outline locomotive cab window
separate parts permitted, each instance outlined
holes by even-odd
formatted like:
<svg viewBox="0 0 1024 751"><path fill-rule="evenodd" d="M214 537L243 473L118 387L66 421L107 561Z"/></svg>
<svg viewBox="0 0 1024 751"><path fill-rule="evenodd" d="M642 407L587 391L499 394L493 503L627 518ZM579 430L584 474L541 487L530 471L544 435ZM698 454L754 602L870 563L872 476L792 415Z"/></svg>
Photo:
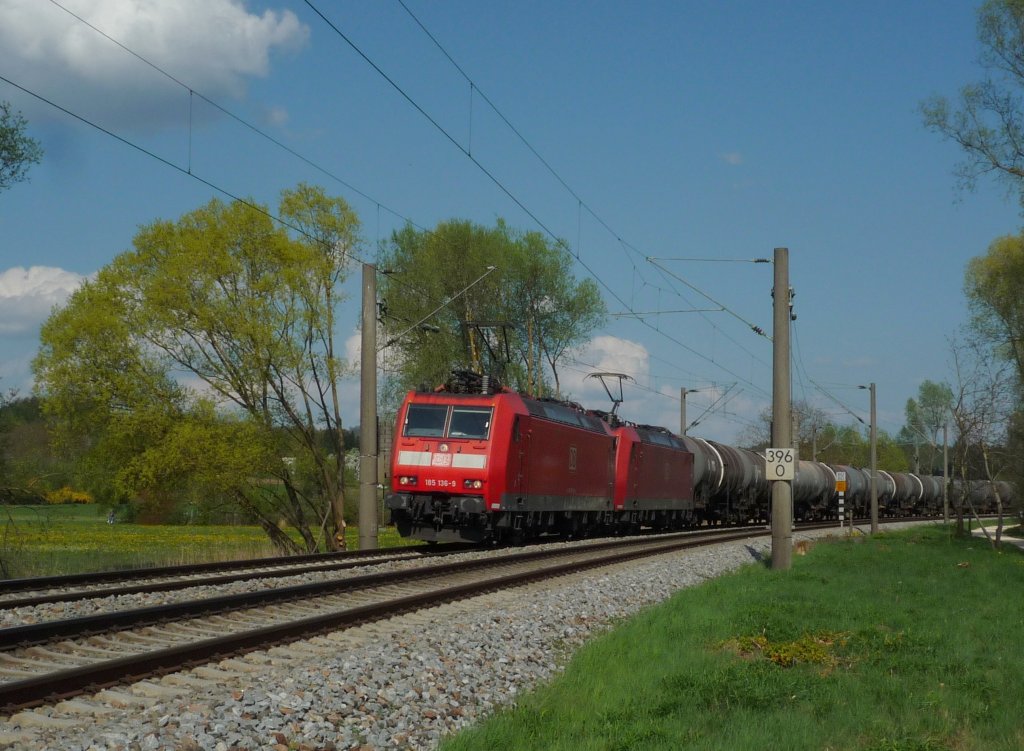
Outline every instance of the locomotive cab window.
<svg viewBox="0 0 1024 751"><path fill-rule="evenodd" d="M410 404L406 416L403 434L407 437L417 437L487 439L493 410L489 407L475 407L435 404Z"/></svg>
<svg viewBox="0 0 1024 751"><path fill-rule="evenodd" d="M404 430L404 435L411 437L443 437L447 419L448 405L420 404L410 404L406 416Z"/></svg>
<svg viewBox="0 0 1024 751"><path fill-rule="evenodd" d="M453 407L449 429L447 435L453 438L463 438L486 439L488 435L492 412L491 408L457 407Z"/></svg>

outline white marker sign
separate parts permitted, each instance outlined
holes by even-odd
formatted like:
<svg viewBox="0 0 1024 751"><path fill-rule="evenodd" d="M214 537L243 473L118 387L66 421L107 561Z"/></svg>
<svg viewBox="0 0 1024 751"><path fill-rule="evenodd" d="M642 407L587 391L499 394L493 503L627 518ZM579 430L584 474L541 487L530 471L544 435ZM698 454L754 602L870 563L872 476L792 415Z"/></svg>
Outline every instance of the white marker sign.
<svg viewBox="0 0 1024 751"><path fill-rule="evenodd" d="M767 479L771 481L791 481L795 479L795 451L791 448L766 448L765 451Z"/></svg>

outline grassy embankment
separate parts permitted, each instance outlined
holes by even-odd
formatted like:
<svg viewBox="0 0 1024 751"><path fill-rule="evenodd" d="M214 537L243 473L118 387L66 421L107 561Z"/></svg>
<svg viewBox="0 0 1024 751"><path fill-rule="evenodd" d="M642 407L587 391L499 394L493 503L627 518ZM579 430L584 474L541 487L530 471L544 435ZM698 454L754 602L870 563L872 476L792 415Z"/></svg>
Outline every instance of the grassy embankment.
<svg viewBox="0 0 1024 751"><path fill-rule="evenodd" d="M1014 548L996 554L980 539L954 539L943 528L929 528L814 546L805 557L795 556L792 571L777 573L756 565L678 594L670 601L647 611L581 649L558 679L478 728L464 732L442 747L446 751L473 749L556 749L617 751L659 749L922 751L1024 749L1024 554Z"/></svg>
<svg viewBox="0 0 1024 751"><path fill-rule="evenodd" d="M151 566L188 564L202 562L272 556L276 554L263 531L257 526L201 525L143 525L119 522L107 525L105 509L92 505L57 505L53 506L5 506L0 509L0 555L12 578ZM392 528L381 527L379 537L381 548L404 544ZM358 549L358 528L351 526L345 531L349 550Z"/></svg>

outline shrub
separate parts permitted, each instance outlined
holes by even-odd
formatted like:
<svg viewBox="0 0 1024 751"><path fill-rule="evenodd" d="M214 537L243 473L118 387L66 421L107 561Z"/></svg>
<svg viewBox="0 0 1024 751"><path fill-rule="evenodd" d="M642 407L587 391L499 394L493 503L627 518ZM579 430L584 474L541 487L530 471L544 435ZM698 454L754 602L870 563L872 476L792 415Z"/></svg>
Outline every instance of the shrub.
<svg viewBox="0 0 1024 751"><path fill-rule="evenodd" d="M46 493L46 501L50 504L91 504L96 502L91 494L85 491L77 491L68 486L61 487L63 488Z"/></svg>

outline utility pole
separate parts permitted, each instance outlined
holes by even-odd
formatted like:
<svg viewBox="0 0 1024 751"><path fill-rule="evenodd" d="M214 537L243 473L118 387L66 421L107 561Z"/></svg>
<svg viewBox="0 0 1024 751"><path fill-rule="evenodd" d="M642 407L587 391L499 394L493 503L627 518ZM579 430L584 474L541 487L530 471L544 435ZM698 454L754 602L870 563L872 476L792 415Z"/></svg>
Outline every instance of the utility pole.
<svg viewBox="0 0 1024 751"><path fill-rule="evenodd" d="M360 404L360 454L359 475L360 481L359 504L359 546L361 550L378 548L377 459L377 385L376 362L377 340L376 336L377 318L376 267L370 264L363 264L362 269L361 357Z"/></svg>
<svg viewBox="0 0 1024 751"><path fill-rule="evenodd" d="M870 498L871 534L876 534L878 530L878 508L877 499L878 495L877 476L877 437L876 414L876 386L873 381L869 386L859 385L858 389L867 389L870 393Z"/></svg>
<svg viewBox="0 0 1024 751"><path fill-rule="evenodd" d="M687 428L686 413L686 399L687 389L684 387L680 387L680 430L679 432L680 436L685 436Z"/></svg>
<svg viewBox="0 0 1024 751"><path fill-rule="evenodd" d="M687 433L686 400L687 393L694 393L698 391L695 389L688 389L684 387L680 387L680 400L681 404L680 409L680 435L684 437Z"/></svg>
<svg viewBox="0 0 1024 751"><path fill-rule="evenodd" d="M788 248L774 248L773 324L773 401L772 446L780 448L790 447L792 441L791 404L790 363L790 294L788 260ZM772 570L787 570L791 568L792 550L792 487L789 480L772 480L771 528L772 532Z"/></svg>
<svg viewBox="0 0 1024 751"><path fill-rule="evenodd" d="M878 501L877 458L877 435L876 412L876 386L873 381L869 386L870 392L870 453L871 475L870 495L871 511L871 535L878 534Z"/></svg>
<svg viewBox="0 0 1024 751"><path fill-rule="evenodd" d="M944 524L949 525L949 516L948 491L949 483L948 444L948 419L943 426L943 514Z"/></svg>

